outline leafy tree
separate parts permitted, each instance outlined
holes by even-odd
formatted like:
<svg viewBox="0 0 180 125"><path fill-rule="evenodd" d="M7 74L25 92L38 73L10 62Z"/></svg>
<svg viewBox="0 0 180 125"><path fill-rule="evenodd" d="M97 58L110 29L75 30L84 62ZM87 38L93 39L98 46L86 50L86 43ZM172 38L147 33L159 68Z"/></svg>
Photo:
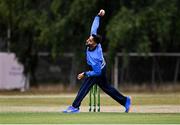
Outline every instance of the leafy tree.
<svg viewBox="0 0 180 125"><path fill-rule="evenodd" d="M112 58L117 51L132 52L167 52L173 48L175 48L175 47L172 43L172 35L174 39L174 31L178 32L177 31L175 27L177 23L175 19L176 18L178 18L177 13L178 9L176 0L167 1L163 0L153 1L155 0L149 0L145 1L133 1L125 2L123 6L119 10L119 11L111 21L107 27L107 32L108 30L107 36L110 40L109 47L110 54ZM172 48L168 48L171 44ZM173 26L175 28L172 30Z"/></svg>
<svg viewBox="0 0 180 125"><path fill-rule="evenodd" d="M9 42L8 47L10 51L15 52L19 60L25 67L24 72L27 76L30 72L32 77L35 72L38 59L37 55L38 51L50 52L54 60L59 53L68 52L76 53L76 58L82 57L84 54L82 53L85 39L89 36L90 28L93 18L100 8L105 8L106 12L106 16L104 17L102 23L101 34L106 38L106 42L102 44L106 51L109 52L111 62L117 52L122 52L126 53L131 52L146 52L144 53L153 52L179 52L180 44L178 41L180 40L180 4L179 0L138 0L134 1L128 0L110 1L98 0L66 0L42 0L44 1L36 0L0 0L0 38ZM79 58L74 60L80 60Z"/></svg>

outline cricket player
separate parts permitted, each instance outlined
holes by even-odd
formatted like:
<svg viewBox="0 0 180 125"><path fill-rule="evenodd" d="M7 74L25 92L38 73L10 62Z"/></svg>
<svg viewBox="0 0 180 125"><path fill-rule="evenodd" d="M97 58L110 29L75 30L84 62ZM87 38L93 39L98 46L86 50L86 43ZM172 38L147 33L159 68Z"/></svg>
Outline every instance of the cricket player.
<svg viewBox="0 0 180 125"><path fill-rule="evenodd" d="M78 93L74 101L71 106L70 106L65 110L62 112L67 113L78 113L81 103L84 98L88 93L95 83L96 84L106 93L110 96L120 104L125 107L125 112L129 113L128 112L130 111L131 103L131 99L128 95L127 97L123 95L119 92L113 87L108 83L106 75L106 64L103 54L100 42L101 42L101 36L97 34L97 31L99 27L100 23L100 19L105 15L105 11L102 9L101 9L98 14L97 17L96 15L92 24L90 35L86 42L87 49L86 50L86 61L90 68L89 71L81 72L83 73L78 74L77 78L80 80L83 78L85 78L83 83L80 88Z"/></svg>

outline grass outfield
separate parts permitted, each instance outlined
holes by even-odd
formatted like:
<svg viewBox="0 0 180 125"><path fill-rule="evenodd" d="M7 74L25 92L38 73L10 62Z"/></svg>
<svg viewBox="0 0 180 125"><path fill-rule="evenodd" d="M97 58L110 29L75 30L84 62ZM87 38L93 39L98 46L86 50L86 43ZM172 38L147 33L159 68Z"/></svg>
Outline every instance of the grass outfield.
<svg viewBox="0 0 180 125"><path fill-rule="evenodd" d="M180 123L180 114L176 113L169 114L165 113L128 113L130 114L124 113L83 113L73 114L53 113L24 113L20 112L22 113L0 113L0 123L3 124L176 124Z"/></svg>
<svg viewBox="0 0 180 125"><path fill-rule="evenodd" d="M0 96L0 106L51 106L70 105L73 101L76 95L75 94L71 95L65 94L60 94L58 95L4 95ZM126 94L131 96L133 100L133 105L180 105L180 93L172 93L170 94ZM104 106L115 106L120 105L110 97L104 94L101 94L101 105ZM88 106L89 102L89 96L86 96L82 103L82 106Z"/></svg>
<svg viewBox="0 0 180 125"><path fill-rule="evenodd" d="M76 95L74 94L70 94L42 95L37 95L29 94L21 95L15 94L17 95L0 95L0 108L9 109L7 110L0 110L0 124L81 124L138 124L180 124L180 112L166 113L168 112L162 113L149 113L145 112L141 113L135 112L126 114L128 113L119 112L119 108L117 112L107 112L95 113L83 112L76 114L65 114L61 113L57 110L49 111L51 112L46 111L46 108L52 108L62 106L67 106L71 104ZM175 107L180 105L180 93L158 94L136 94L130 93L132 94L126 94L132 96L133 100L133 105L138 106L149 106L158 105L161 110L166 110L162 107L169 105ZM101 106L118 106L120 105L108 96L101 94ZM82 106L88 106L88 95L82 103ZM33 106L36 110L27 110L29 111L20 110L18 109L24 108L28 108ZM37 110L43 107L43 112ZM45 107L45 112L44 110ZM11 109L16 109L14 110Z"/></svg>

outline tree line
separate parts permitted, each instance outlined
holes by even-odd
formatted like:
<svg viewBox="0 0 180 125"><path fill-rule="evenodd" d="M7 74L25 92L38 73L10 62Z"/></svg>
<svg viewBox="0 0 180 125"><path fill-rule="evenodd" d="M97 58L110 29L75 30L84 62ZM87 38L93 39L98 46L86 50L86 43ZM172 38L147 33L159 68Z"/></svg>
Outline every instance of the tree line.
<svg viewBox="0 0 180 125"><path fill-rule="evenodd" d="M14 52L20 61L25 67L24 73L26 74L33 71L36 67L37 57L38 59L37 52L49 52L54 59L56 59L57 55L64 52L71 52L76 53L77 57L82 57L84 53L82 52L84 49L85 41L89 35L91 23L94 17L98 12L102 8L106 10L106 15L102 20L102 24L100 28L99 33L103 36L103 40L102 44L105 52L107 52L109 56L109 60L113 61L115 54L118 52L128 53L129 52L135 52L139 53L144 52L146 53L151 52L180 52L180 1L178 0L112 0L42 0L0 0L0 42L5 41L5 47L0 51L5 51Z"/></svg>

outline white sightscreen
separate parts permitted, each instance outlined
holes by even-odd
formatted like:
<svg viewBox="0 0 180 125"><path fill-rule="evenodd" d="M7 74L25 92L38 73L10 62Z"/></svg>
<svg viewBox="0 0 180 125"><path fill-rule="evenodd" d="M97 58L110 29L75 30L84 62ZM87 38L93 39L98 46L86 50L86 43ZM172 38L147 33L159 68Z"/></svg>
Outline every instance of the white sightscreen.
<svg viewBox="0 0 180 125"><path fill-rule="evenodd" d="M23 73L23 66L19 63L18 62L16 56L15 58L15 54L11 53L0 53L0 89L23 89L25 85L25 81L26 81L24 76Z"/></svg>

